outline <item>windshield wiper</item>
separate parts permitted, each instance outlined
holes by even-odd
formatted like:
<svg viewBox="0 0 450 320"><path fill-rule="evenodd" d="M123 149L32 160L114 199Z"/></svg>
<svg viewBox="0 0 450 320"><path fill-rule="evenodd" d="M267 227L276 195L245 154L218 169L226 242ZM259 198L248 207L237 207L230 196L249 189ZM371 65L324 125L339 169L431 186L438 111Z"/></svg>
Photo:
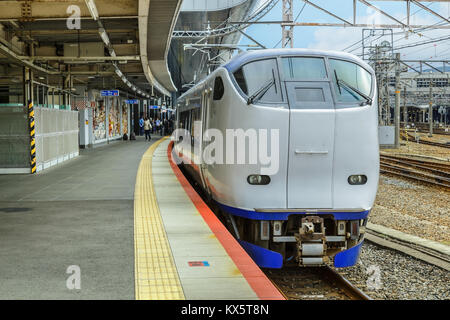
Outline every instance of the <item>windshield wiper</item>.
<svg viewBox="0 0 450 320"><path fill-rule="evenodd" d="M265 85L252 95L248 98L247 103L249 105L257 101L274 85L275 85L275 80L274 78L271 80Z"/></svg>
<svg viewBox="0 0 450 320"><path fill-rule="evenodd" d="M359 90L341 79L339 79L335 70L335 75L339 90L340 94L341 92L340 84L341 84L350 89L365 99L367 104L370 105L372 105L372 99L367 95L363 93Z"/></svg>
<svg viewBox="0 0 450 320"><path fill-rule="evenodd" d="M339 90L339 94L342 94L340 85L339 80L335 69L334 71L335 77L337 85Z"/></svg>

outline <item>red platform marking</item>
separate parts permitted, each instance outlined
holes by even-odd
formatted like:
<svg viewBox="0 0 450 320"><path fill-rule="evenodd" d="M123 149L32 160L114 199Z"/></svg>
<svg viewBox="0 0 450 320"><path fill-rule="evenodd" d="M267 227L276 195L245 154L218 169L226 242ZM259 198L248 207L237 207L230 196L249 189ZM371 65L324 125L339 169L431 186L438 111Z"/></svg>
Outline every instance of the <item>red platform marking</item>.
<svg viewBox="0 0 450 320"><path fill-rule="evenodd" d="M266 299L283 300L285 299L272 283L260 269L215 215L192 187L180 170L172 157L173 141L169 145L167 152L169 162L177 178L187 194L211 230L215 235L247 281L251 287L260 299Z"/></svg>

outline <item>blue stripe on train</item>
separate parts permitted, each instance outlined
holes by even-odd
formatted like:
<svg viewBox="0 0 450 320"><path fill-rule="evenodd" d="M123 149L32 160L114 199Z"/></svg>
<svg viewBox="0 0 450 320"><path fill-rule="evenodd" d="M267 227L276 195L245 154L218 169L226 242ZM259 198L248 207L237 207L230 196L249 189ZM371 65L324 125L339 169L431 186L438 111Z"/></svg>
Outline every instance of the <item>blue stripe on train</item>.
<svg viewBox="0 0 450 320"><path fill-rule="evenodd" d="M237 240L240 244L248 254L255 262L259 267L268 268L278 268L278 269L283 267L283 258L281 254L264 248L242 240ZM342 268L347 267L354 266L358 260L363 242L362 240L359 244L347 250L340 252L334 256L334 266L338 268Z"/></svg>
<svg viewBox="0 0 450 320"><path fill-rule="evenodd" d="M355 265L358 260L361 249L363 242L362 240L359 244L347 250L340 252L334 256L334 266L338 268L349 267Z"/></svg>
<svg viewBox="0 0 450 320"><path fill-rule="evenodd" d="M370 210L359 212L295 212L259 212L242 209L228 206L217 202L218 205L226 212L233 215L243 217L248 219L257 220L288 220L289 215L293 214L300 215L309 214L322 215L324 214L333 215L335 220L354 220L365 219L370 214Z"/></svg>
<svg viewBox="0 0 450 320"><path fill-rule="evenodd" d="M268 268L282 268L283 264L283 258L281 254L264 248L242 240L237 240L240 244L248 254L255 262L259 267Z"/></svg>

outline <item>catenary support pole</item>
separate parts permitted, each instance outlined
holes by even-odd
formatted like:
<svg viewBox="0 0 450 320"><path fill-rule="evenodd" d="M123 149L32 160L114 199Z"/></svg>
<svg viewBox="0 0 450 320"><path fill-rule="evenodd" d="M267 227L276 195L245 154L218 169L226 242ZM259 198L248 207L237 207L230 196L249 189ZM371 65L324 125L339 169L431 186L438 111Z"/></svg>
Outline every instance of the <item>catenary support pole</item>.
<svg viewBox="0 0 450 320"><path fill-rule="evenodd" d="M400 93L400 64L399 66L400 54L396 52L396 58L395 79L395 105L394 114L395 136L395 147L398 148L400 147Z"/></svg>

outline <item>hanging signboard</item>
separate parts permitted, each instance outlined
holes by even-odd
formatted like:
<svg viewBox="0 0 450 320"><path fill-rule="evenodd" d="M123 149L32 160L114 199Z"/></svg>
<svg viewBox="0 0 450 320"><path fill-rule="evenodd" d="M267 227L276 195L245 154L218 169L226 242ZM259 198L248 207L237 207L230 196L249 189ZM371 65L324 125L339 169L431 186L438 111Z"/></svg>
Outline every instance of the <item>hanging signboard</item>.
<svg viewBox="0 0 450 320"><path fill-rule="evenodd" d="M119 90L102 90L101 92L101 96L105 97L106 96L119 96Z"/></svg>
<svg viewBox="0 0 450 320"><path fill-rule="evenodd" d="M139 104L139 100L135 99L133 100L125 100L125 103L128 104Z"/></svg>

